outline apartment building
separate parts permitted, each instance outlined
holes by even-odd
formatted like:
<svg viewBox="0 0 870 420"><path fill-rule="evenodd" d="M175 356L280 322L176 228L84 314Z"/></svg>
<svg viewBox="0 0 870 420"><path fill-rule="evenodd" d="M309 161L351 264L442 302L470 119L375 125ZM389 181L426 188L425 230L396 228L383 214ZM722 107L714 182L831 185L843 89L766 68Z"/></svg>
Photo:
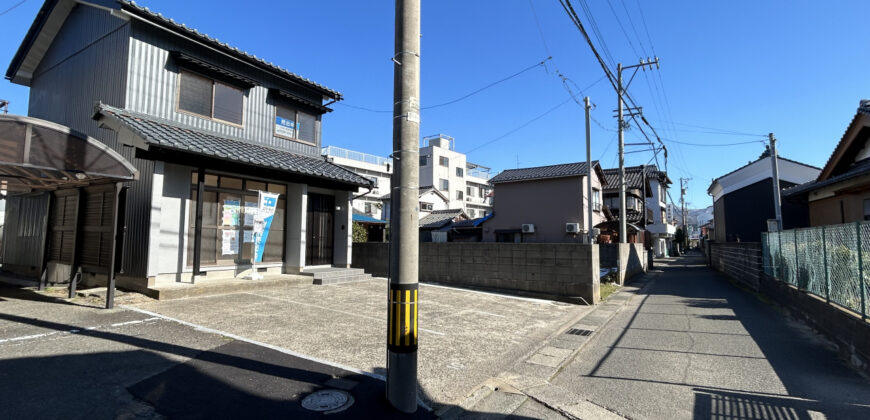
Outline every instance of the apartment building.
<svg viewBox="0 0 870 420"><path fill-rule="evenodd" d="M420 150L419 184L422 192L427 187L432 187L447 199L446 209L462 209L471 219L484 217L492 213L492 187L489 182L491 177L490 168L467 161L465 154L456 151L453 137L439 134L423 138L423 145ZM358 211L370 216L384 220L389 218L386 208L389 204L390 186L390 178L393 168L393 161L388 158L350 150L334 146L323 147L321 153L331 162L354 172L374 182L374 188L370 193L363 195L367 191L367 187L361 187L352 206ZM428 207L421 200L421 218L425 212L433 210L431 202ZM440 201L433 205L440 207Z"/></svg>
<svg viewBox="0 0 870 420"><path fill-rule="evenodd" d="M448 207L452 209L463 209L468 216L473 219L487 216L492 213L492 188L489 182L491 177L490 168L467 161L466 155L455 150L455 138L442 134L423 137L423 145L420 149L420 185L431 185L448 197Z"/></svg>
<svg viewBox="0 0 870 420"><path fill-rule="evenodd" d="M321 149L321 155L325 156L328 161L354 172L371 181L371 190L367 187L360 187L353 201L353 209L360 213L377 219L384 220L388 217L385 213L382 198L390 194L390 185L393 165L393 161L389 158L342 148L334 146L328 146Z"/></svg>

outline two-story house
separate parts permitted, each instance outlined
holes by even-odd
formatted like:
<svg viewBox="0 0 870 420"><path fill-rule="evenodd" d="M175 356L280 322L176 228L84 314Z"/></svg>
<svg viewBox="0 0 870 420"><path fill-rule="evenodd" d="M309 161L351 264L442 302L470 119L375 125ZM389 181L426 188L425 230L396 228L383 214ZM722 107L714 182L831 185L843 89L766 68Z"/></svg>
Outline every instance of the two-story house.
<svg viewBox="0 0 870 420"><path fill-rule="evenodd" d="M495 187L495 195L493 215L483 223L483 242L547 242L551 243L574 242L586 242L590 228L588 206L592 206L592 227L600 224L605 218L601 202L602 187L606 185L605 177L597 161L592 161L593 168L590 182L588 174L589 168L585 162L505 170L489 180ZM589 181L592 188L592 197L588 193Z"/></svg>
<svg viewBox="0 0 870 420"><path fill-rule="evenodd" d="M129 184L126 206L126 239L118 285L140 290L170 282L191 282L198 277L231 278L259 272L296 273L307 267L329 265L348 267L351 261L351 198L360 186L371 186L371 181L321 158L321 117L332 110L327 105L343 98L340 93L125 0L47 0L42 7L7 70L6 77L14 83L31 87L28 115L61 124L106 144L134 164L140 179ZM108 204L83 217L102 221L90 232L84 231L88 249L102 251L111 239L99 229L115 210ZM263 222L261 197L271 197L268 206L275 214ZM85 278L102 282L96 269ZM60 256L69 265L76 258Z"/></svg>
<svg viewBox="0 0 870 420"><path fill-rule="evenodd" d="M626 220L630 235L634 231L644 230L646 237L647 243L657 257L665 256L668 248L668 241L672 240L675 233L676 227L668 222L667 209L667 191L671 182L666 173L659 170L656 165L639 165L624 168L626 189ZM607 187L604 192L605 196L605 203L614 218L601 228L616 235L618 231L620 202L619 197L619 168L604 169L604 173L607 178Z"/></svg>

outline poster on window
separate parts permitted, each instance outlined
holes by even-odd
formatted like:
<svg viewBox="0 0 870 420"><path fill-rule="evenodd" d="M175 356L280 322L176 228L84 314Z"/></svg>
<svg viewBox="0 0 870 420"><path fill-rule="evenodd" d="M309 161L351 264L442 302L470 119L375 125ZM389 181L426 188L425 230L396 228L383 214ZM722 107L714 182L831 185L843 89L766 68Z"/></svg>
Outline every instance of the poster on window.
<svg viewBox="0 0 870 420"><path fill-rule="evenodd" d="M253 229L255 240L255 250L254 263L262 262L265 246L277 204L279 194L259 191L259 203L258 210L254 216L254 225Z"/></svg>
<svg viewBox="0 0 870 420"><path fill-rule="evenodd" d="M276 116L275 121L275 134L281 136L292 138L296 138L296 124L294 120Z"/></svg>
<svg viewBox="0 0 870 420"><path fill-rule="evenodd" d="M237 200L224 200L222 212L222 226L239 226L240 210L240 202Z"/></svg>
<svg viewBox="0 0 870 420"><path fill-rule="evenodd" d="M237 231L233 230L222 230L222 255L234 255L239 253L239 243L238 239Z"/></svg>

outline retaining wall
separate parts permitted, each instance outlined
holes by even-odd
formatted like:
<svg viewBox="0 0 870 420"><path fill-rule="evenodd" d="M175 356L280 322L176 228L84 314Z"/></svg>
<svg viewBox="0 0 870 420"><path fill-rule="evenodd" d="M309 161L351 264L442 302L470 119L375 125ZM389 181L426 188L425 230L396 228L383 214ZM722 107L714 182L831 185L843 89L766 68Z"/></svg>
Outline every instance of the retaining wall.
<svg viewBox="0 0 870 420"><path fill-rule="evenodd" d="M583 244L503 243L420 243L419 281L478 288L506 290L526 295L552 298L577 303L596 304L599 300L599 246ZM361 268L372 275L387 277L389 265L389 243L353 243L352 267Z"/></svg>
<svg viewBox="0 0 870 420"><path fill-rule="evenodd" d="M709 264L716 270L724 273L733 279L743 284L753 290L758 291L760 279L763 273L761 244L756 242L739 242L729 243L709 242Z"/></svg>
<svg viewBox="0 0 870 420"><path fill-rule="evenodd" d="M599 245L599 262L601 268L611 268L615 267L618 269L617 282L621 285L636 275L646 272L647 268L647 259L646 252L641 243L617 243L613 244L603 244Z"/></svg>

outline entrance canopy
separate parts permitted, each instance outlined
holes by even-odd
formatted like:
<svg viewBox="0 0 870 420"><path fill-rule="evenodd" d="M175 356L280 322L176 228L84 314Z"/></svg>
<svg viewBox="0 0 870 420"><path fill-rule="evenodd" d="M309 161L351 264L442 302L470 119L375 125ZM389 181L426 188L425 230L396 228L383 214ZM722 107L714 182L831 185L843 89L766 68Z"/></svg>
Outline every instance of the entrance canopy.
<svg viewBox="0 0 870 420"><path fill-rule="evenodd" d="M0 191L10 194L55 190L60 188L85 186L102 183L129 181L138 179L138 172L133 165L118 153L99 141L64 126L36 118L13 115L0 115Z"/></svg>

